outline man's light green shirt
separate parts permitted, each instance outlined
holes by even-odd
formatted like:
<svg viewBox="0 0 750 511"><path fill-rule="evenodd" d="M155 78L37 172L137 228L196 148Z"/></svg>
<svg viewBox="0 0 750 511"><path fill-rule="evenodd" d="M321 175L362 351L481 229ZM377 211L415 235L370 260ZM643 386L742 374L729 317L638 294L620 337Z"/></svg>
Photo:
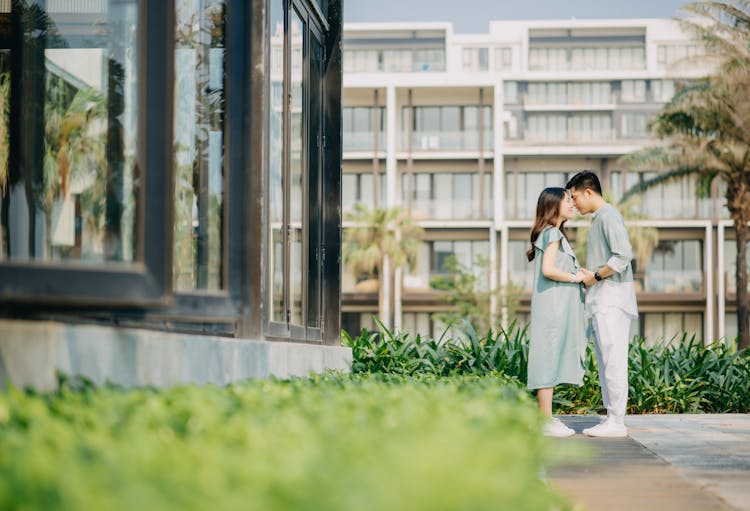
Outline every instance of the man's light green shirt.
<svg viewBox="0 0 750 511"><path fill-rule="evenodd" d="M593 213L587 244L587 256L586 265L591 271L595 271L606 265L613 269L616 273L590 287L586 292L586 316L590 317L600 310L609 307L615 307L619 308L632 317L637 317L637 307L631 262L633 258L633 251L623 218L611 204L606 204Z"/></svg>

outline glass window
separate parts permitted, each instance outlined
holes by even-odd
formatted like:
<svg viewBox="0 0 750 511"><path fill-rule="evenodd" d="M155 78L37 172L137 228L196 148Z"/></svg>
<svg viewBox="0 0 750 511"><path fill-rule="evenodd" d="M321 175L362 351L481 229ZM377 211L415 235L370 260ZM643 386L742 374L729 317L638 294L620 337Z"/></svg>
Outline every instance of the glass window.
<svg viewBox="0 0 750 511"><path fill-rule="evenodd" d="M611 86L610 82L573 82L568 84L569 102L572 105L599 105L612 103Z"/></svg>
<svg viewBox="0 0 750 511"><path fill-rule="evenodd" d="M503 84L504 104L517 104L519 99L518 96L518 82L514 81L505 81Z"/></svg>
<svg viewBox="0 0 750 511"><path fill-rule="evenodd" d="M379 52L375 50L353 50L345 49L343 53L343 71L349 73L353 73L376 72L380 70L380 61Z"/></svg>
<svg viewBox="0 0 750 511"><path fill-rule="evenodd" d="M674 95L675 91L675 84L673 80L652 80L651 83L652 99L656 102L669 102Z"/></svg>
<svg viewBox="0 0 750 511"><path fill-rule="evenodd" d="M268 319L272 322L271 334L303 338L319 338L321 289L321 230L322 216L321 189L323 156L320 150L322 143L322 110L323 104L322 73L324 61L323 48L318 39L317 27L312 24L313 16L300 4L287 5L280 0L271 3L271 26L276 28L271 38L280 38L284 47L283 62L280 66L271 62L271 69L280 67L285 70L282 76L271 76L271 89L281 87L284 92L279 96L271 95L269 113L269 192L268 196L269 222L269 253ZM287 27L287 33L279 32L283 26Z"/></svg>
<svg viewBox="0 0 750 511"><path fill-rule="evenodd" d="M678 180L673 180L650 188L642 194L640 210L652 218L703 218L710 216L711 198L698 199L696 191L695 177L689 176ZM649 180L657 175L653 171L643 173L628 173L628 188L642 181Z"/></svg>
<svg viewBox="0 0 750 511"><path fill-rule="evenodd" d="M606 113L597 113L593 114L575 114L570 117L570 129L569 140L583 142L610 140L612 139L612 128L611 115Z"/></svg>
<svg viewBox="0 0 750 511"><path fill-rule="evenodd" d="M182 291L197 289L220 289L223 284L221 276L223 247L222 232L224 204L223 140L224 120L224 30L226 6L224 0L215 0L199 4L191 0L178 0L176 5L175 88L174 141L175 215L173 264L175 290Z"/></svg>
<svg viewBox="0 0 750 511"><path fill-rule="evenodd" d="M272 51L270 57L270 67L272 71L270 76L271 88L269 111L268 189L269 253L269 272L271 279L268 292L269 300L268 315L270 321L284 322L285 317L284 294L284 245L283 241L284 203L284 190L285 182L283 169L284 135L287 129L285 125L283 84L285 72L284 37L284 10L282 1L271 2L270 14L272 31L271 36L271 46L281 49L281 51Z"/></svg>
<svg viewBox="0 0 750 511"><path fill-rule="evenodd" d="M505 175L510 178L506 182L507 184L505 192L506 196L506 204L509 206L508 213L509 218L516 219L533 219L535 214L537 200L541 191L546 187L554 186L559 187L564 186L567 181L567 173L563 172L520 172Z"/></svg>
<svg viewBox="0 0 750 511"><path fill-rule="evenodd" d="M486 71L489 69L488 48L464 48L462 53L463 57L463 71Z"/></svg>
<svg viewBox="0 0 750 511"><path fill-rule="evenodd" d="M528 124L525 139L534 142L558 142L567 140L567 116L564 114L528 114Z"/></svg>
<svg viewBox="0 0 750 511"><path fill-rule="evenodd" d="M702 290L703 282L703 260L702 256L703 244L702 240L661 240L655 250L645 271L644 291L649 292L674 293L697 293Z"/></svg>
<svg viewBox="0 0 750 511"><path fill-rule="evenodd" d="M96 3L86 8L58 6L54 11L34 12L40 5L25 6L25 2L14 3L15 17L24 26L23 55L6 50L0 51L0 92L6 117L2 119L0 134L5 140L0 151L0 193L3 197L2 234L0 241L0 260L87 264L132 263L136 257L137 176L136 171L138 115L138 36L140 28L138 2L134 0L114 3ZM10 75L14 58L24 70L17 76ZM9 101L11 87L17 87L17 103L15 108ZM10 122L15 125L17 133L23 133L23 140L15 140ZM20 163L10 168L8 163L15 158Z"/></svg>
<svg viewBox="0 0 750 511"><path fill-rule="evenodd" d="M456 258L459 263L468 268L473 268L479 258L483 258L487 259L489 256L489 242L484 240L472 240L470 241L439 241L427 242L431 250L431 265L430 270L432 275L444 275L448 270L446 264L450 257Z"/></svg>
<svg viewBox="0 0 750 511"><path fill-rule="evenodd" d="M527 104L563 105L567 103L567 84L564 82L532 82L528 84L528 90L526 100Z"/></svg>
<svg viewBox="0 0 750 511"><path fill-rule="evenodd" d="M694 334L697 339L701 339L703 334L703 314L699 312L670 312L664 313L650 312L642 313L644 328L644 336L647 345L651 346L657 343L668 343L681 340L684 333L688 335L686 339L688 342Z"/></svg>
<svg viewBox="0 0 750 511"><path fill-rule="evenodd" d="M480 177L478 173L420 173L412 174L411 187L408 174L402 174L401 197L404 204L411 207L411 214L414 218L423 219L472 219L489 218L491 207L492 176L490 172L484 172L484 187L480 187Z"/></svg>
<svg viewBox="0 0 750 511"><path fill-rule="evenodd" d="M344 107L342 115L343 129L343 146L345 151L370 151L375 149L375 131L377 126L377 143L379 151L385 150L385 107Z"/></svg>
<svg viewBox="0 0 750 511"><path fill-rule="evenodd" d="M441 150L477 150L479 146L479 121L478 116L479 108L475 106L460 106L428 107L413 107L411 116L408 107L404 107L402 111L402 149L407 149L409 119L413 117L412 130L412 149L418 151ZM484 106L483 113L484 149L491 149L492 143L492 111L491 106Z"/></svg>
<svg viewBox="0 0 750 511"><path fill-rule="evenodd" d="M445 51L441 48L439 49L420 49L414 50L414 65L410 71L445 71Z"/></svg>
<svg viewBox="0 0 750 511"><path fill-rule="evenodd" d="M646 93L646 80L622 80L621 101L624 102L645 102L647 98Z"/></svg>
<svg viewBox="0 0 750 511"><path fill-rule="evenodd" d="M513 69L512 52L512 48L506 47L499 48L495 48L494 52L495 56L495 63L494 65L496 70L508 71Z"/></svg>
<svg viewBox="0 0 750 511"><path fill-rule="evenodd" d="M508 240L508 265L509 281L518 286L525 292L531 292L533 284L533 262L531 263L527 260L526 252L529 248L530 244L528 240Z"/></svg>
<svg viewBox="0 0 750 511"><path fill-rule="evenodd" d="M724 279L725 289L726 295L736 295L737 291L737 281L736 277L737 259L737 243L735 239L725 239L724 244L724 262L725 274L719 277ZM750 268L750 242L748 242L748 249L747 254L748 268ZM736 333L737 322L735 316L734 325L734 330ZM750 278L748 284L748 290L750 290Z"/></svg>
<svg viewBox="0 0 750 511"><path fill-rule="evenodd" d="M650 135L648 125L653 114L642 112L625 112L621 114L622 123L621 126L621 136L624 138L648 138Z"/></svg>

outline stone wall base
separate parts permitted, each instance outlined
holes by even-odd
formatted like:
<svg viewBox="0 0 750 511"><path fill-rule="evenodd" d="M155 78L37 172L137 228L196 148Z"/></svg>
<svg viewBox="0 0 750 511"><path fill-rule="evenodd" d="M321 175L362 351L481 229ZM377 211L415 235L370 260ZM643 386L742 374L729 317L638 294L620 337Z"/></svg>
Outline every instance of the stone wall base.
<svg viewBox="0 0 750 511"><path fill-rule="evenodd" d="M285 342L272 342L99 326L66 324L55 322L0 320L0 387L5 387L8 382L19 388L31 387L40 391L55 390L58 383L58 372L71 376L83 376L98 385L109 383L128 388L143 386L165 387L189 383L222 385L249 378L256 378L304 376L329 369L350 371L352 357L350 348Z"/></svg>

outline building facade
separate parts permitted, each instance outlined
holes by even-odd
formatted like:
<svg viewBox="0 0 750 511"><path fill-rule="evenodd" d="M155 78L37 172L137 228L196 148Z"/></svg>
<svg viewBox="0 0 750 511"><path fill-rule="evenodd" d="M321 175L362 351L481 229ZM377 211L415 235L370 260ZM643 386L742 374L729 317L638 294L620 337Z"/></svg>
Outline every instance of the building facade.
<svg viewBox="0 0 750 511"><path fill-rule="evenodd" d="M450 255L470 267L479 255L489 261L488 287L503 289L511 282L523 289L517 320L527 322L532 269L525 256L538 193L546 186L563 186L574 173L587 168L596 172L615 201L631 186L655 174L647 172L628 172L617 159L654 142L648 131L649 120L682 84L706 75L711 69L689 58L700 54L703 48L671 20L491 21L488 34L455 34L450 23L349 24L345 27L343 114L344 146L342 205L345 213L357 202L407 208L426 230L417 268L407 268L392 293L393 326L438 337L445 326L434 322L433 313L447 307L429 282L446 271L444 262ZM659 243L645 267L635 268L640 316L632 331L652 341L686 331L708 341L736 334L734 259L734 242L720 184L716 183L709 199L696 198L695 183L688 179L651 189L632 207L640 225L658 229ZM345 267L343 277L343 327L351 332L370 326L377 309L377 295L361 285Z"/></svg>
<svg viewBox="0 0 750 511"><path fill-rule="evenodd" d="M49 389L58 370L127 385L207 381L221 383L250 376L302 374L332 366L346 369L349 352L340 347L341 0L175 0L171 2L136 0L0 0L0 381Z"/></svg>

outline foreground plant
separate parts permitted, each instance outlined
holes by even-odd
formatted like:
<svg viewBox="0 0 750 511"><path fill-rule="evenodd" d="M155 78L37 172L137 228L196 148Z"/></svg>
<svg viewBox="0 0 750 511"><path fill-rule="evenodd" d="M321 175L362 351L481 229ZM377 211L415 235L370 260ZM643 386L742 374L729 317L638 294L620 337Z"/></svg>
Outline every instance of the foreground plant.
<svg viewBox="0 0 750 511"><path fill-rule="evenodd" d="M540 434L541 419L525 391L500 376L439 378L422 376L418 378L384 375L328 375L291 381L254 381L222 388L189 386L163 391L84 388L73 392L67 385L58 393L41 395L13 390L0 394L0 509L215 510L233 509L284 510L520 510L570 509L538 476L540 469L554 459L548 443Z"/></svg>
<svg viewBox="0 0 750 511"><path fill-rule="evenodd" d="M750 350L737 350L732 346L721 343L705 345L694 337L684 334L666 343L648 344L644 339L636 338L629 347L629 392L628 413L714 413L728 412L745 413L750 411ZM463 374L502 374L525 385L528 354L528 340L525 329L512 324L509 328L480 337L470 325L465 325L465 338L458 340L430 339L405 333L392 332L381 326L381 332L368 333L364 331L355 339L344 332L344 344L353 348L353 371L375 373L450 375ZM556 413L597 413L604 412L593 346L589 346L583 363L585 369L582 387L560 386L556 388L555 403Z"/></svg>

